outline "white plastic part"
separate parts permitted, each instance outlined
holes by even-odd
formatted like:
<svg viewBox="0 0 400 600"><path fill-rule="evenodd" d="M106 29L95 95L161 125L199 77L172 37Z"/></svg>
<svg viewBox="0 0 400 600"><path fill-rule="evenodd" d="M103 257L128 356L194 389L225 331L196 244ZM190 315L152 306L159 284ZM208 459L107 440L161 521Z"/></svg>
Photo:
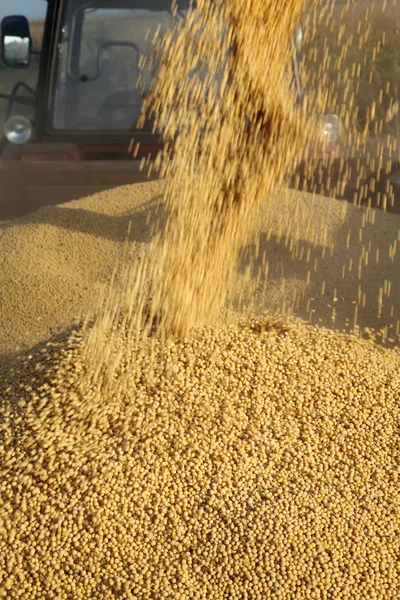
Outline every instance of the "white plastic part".
<svg viewBox="0 0 400 600"><path fill-rule="evenodd" d="M301 26L298 26L295 31L294 34L294 40L296 45L296 49L300 52L301 48L303 40L303 30Z"/></svg>
<svg viewBox="0 0 400 600"><path fill-rule="evenodd" d="M329 144L334 143L338 140L342 130L342 124L341 120L337 115L333 114L328 114L323 117L322 121L323 131L322 129L323 137L324 141Z"/></svg>

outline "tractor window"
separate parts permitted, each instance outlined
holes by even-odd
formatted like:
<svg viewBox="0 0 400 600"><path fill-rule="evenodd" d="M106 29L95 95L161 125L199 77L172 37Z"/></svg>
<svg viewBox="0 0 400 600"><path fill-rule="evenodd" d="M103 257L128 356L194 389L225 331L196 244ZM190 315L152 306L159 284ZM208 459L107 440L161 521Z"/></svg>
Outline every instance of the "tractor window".
<svg viewBox="0 0 400 600"><path fill-rule="evenodd" d="M54 111L51 125L56 130L128 131L134 129L142 104L142 92L138 85L148 87L150 83L148 75L141 68L141 59L151 51L152 41L157 31L162 35L171 24L172 18L169 10L170 2L166 1L164 10L154 10L126 8L127 2L121 8L105 9L88 3L68 12L65 16L59 47L57 75L54 99Z"/></svg>

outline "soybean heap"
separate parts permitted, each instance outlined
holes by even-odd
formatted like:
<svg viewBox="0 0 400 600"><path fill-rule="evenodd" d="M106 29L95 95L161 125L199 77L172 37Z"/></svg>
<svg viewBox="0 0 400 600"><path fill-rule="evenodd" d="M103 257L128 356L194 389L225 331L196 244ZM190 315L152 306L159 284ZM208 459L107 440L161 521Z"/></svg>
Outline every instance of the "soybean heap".
<svg viewBox="0 0 400 600"><path fill-rule="evenodd" d="M156 49L162 61L149 103L167 139L175 139L173 154L167 149L161 165L166 178L164 198L169 218L142 261L128 270L125 291L113 289L93 325L33 349L14 364L5 364L0 370L0 596L7 598L46 599L191 599L397 598L400 593L399 563L400 541L400 353L345 334L310 326L294 318L221 314L238 252L253 231L262 200L285 175L309 134L302 115L293 108L284 75L290 34L298 21L303 1L226 1L199 5ZM201 77L189 76L200 60L207 67ZM222 71L222 79L215 85L215 73Z"/></svg>

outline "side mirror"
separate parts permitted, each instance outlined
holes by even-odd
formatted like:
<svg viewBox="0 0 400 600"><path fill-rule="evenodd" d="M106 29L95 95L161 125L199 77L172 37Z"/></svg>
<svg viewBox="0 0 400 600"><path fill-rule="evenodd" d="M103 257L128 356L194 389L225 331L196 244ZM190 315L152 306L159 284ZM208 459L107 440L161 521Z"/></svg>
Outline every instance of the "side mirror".
<svg viewBox="0 0 400 600"><path fill-rule="evenodd" d="M3 60L7 66L17 68L25 68L29 66L30 62L31 48L32 44L28 20L23 16L10 16L3 19L1 25L1 36Z"/></svg>

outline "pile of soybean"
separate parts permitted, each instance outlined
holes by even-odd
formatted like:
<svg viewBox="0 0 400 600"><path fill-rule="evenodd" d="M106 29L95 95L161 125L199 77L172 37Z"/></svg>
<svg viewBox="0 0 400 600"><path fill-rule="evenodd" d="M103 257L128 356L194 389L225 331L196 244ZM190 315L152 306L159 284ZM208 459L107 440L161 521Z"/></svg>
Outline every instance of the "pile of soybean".
<svg viewBox="0 0 400 600"><path fill-rule="evenodd" d="M300 16L303 0L245 2L236 0L208 4L201 0L180 29L165 40L164 62L153 91L153 108L167 134L178 134L173 154L167 151L162 165L167 178L163 199L168 213L167 226L156 236L146 259L134 264L123 293L114 287L92 329L81 328L35 348L0 369L0 595L5 598L82 600L133 599L263 599L398 598L400 593L399 553L400 549L400 353L345 334L311 326L293 318L221 314L240 249L250 241L262 204L286 173L305 140L306 125L295 109L282 74L288 57L287 41ZM235 52L229 58L222 105L214 102L218 89L208 80L186 80L198 58L217 70L226 59L231 41ZM267 33L275 44L266 44Z"/></svg>
<svg viewBox="0 0 400 600"><path fill-rule="evenodd" d="M400 352L297 321L267 318L244 319L229 317L223 326L198 328L188 337L138 344L122 338L118 366L113 382L99 376L95 382L86 377L85 336L77 331L70 340L39 348L11 372L1 372L2 397L14 408L2 409L0 457L1 471L0 592L4 598L55 599L171 598L190 599L398 598L400 593Z"/></svg>

